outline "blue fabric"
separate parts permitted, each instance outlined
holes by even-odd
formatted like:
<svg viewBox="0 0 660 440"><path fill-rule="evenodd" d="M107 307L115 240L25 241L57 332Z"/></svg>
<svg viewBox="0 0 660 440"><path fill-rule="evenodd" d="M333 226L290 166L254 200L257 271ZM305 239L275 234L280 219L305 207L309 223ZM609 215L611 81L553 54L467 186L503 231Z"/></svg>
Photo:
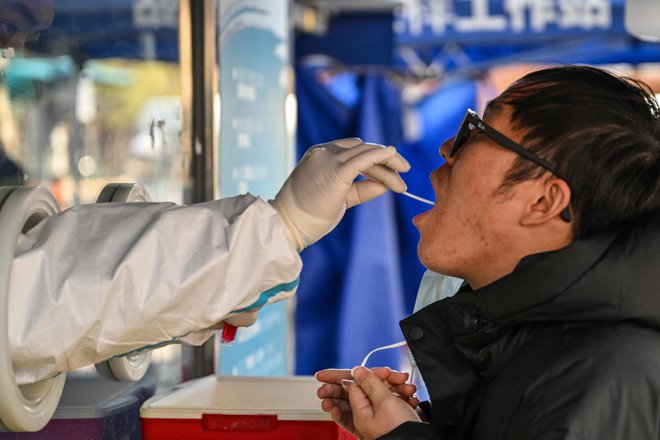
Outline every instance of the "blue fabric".
<svg viewBox="0 0 660 440"><path fill-rule="evenodd" d="M401 340L398 321L405 316L404 295L401 276L399 247L393 194L387 194L355 209L351 241L346 243L349 248L348 258L345 262L343 293L339 300L337 363L342 367L359 365L366 354L375 348ZM400 120L401 111L399 94L388 85L384 78L375 74L367 74L360 79L362 95L358 108L356 135L367 141L383 144L399 144L402 136ZM374 356L374 365L398 365L399 355L395 350Z"/></svg>
<svg viewBox="0 0 660 440"><path fill-rule="evenodd" d="M424 270L417 258L416 248L419 235L411 222L413 215L427 210L428 206L400 195L389 193L384 196L349 210L337 228L322 240L302 252L303 268L297 296L296 321L296 374L311 374L323 368L350 368L360 363L364 356L374 348L403 340L397 321L411 312L418 286ZM403 140L402 118L403 110L399 90L383 76L374 72L366 72L359 76L345 73L331 78L321 69L297 67L297 93L299 108L298 144L300 156L312 145L340 138L358 136L366 141L398 146L413 166L413 172L402 175L411 192L430 199L434 198L428 179L429 173L441 163L436 150L441 141L453 136L467 107L474 106L476 93L473 81L459 83L443 88L414 108L423 122L424 134L419 141L407 143ZM386 365L398 367L404 352L398 349L375 353L369 361L370 366Z"/></svg>

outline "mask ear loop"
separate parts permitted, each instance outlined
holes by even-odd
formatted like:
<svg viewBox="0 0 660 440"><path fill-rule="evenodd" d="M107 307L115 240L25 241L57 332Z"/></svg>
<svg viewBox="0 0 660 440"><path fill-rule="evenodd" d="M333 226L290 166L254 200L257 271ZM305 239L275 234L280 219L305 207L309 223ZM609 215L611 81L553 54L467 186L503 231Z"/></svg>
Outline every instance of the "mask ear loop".
<svg viewBox="0 0 660 440"><path fill-rule="evenodd" d="M365 367L370 357L375 353L379 351L395 348L407 345L407 343L405 340L397 343L392 344L376 348L371 351L365 356L360 365L360 366ZM408 356L410 363L411 367L411 371L409 381L412 384L413 380L414 373L417 367L414 359L410 350L408 350Z"/></svg>

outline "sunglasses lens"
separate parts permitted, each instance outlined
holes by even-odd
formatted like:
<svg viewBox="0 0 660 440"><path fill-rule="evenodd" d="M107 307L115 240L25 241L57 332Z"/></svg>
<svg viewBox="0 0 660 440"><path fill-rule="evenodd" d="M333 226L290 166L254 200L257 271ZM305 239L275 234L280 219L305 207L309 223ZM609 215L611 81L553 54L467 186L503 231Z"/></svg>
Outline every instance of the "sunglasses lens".
<svg viewBox="0 0 660 440"><path fill-rule="evenodd" d="M462 145L463 146L468 139L470 135L470 124L465 120L461 125L458 132L455 137L453 145L449 156L452 158Z"/></svg>

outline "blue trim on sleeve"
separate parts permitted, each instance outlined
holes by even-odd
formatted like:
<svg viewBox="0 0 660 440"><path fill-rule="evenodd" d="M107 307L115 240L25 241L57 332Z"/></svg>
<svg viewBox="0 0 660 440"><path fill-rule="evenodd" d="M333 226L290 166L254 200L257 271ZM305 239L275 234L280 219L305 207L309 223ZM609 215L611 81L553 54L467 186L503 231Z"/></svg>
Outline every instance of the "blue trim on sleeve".
<svg viewBox="0 0 660 440"><path fill-rule="evenodd" d="M164 341L141 347L130 351L115 355L107 360L124 357L128 355L134 354L138 354L141 352L155 349L178 342L176 341L185 335L178 337L173 337L169 340Z"/></svg>
<svg viewBox="0 0 660 440"><path fill-rule="evenodd" d="M256 301L248 306L238 309L232 311L232 313L239 313L253 309L261 307L266 304L269 299L279 293L288 291L292 290L298 286L300 279L299 277L294 280L290 282L281 284L272 288L261 293Z"/></svg>
<svg viewBox="0 0 660 440"><path fill-rule="evenodd" d="M232 311L232 313L238 313L260 307L266 304L269 299L279 293L292 290L297 287L300 281L299 277L290 282L281 284L274 287L261 293L255 302L246 307ZM120 358L132 354L136 354L144 351L158 348L177 342L177 340L185 335L178 337L174 337L169 340L145 346L123 353L111 357L110 359Z"/></svg>

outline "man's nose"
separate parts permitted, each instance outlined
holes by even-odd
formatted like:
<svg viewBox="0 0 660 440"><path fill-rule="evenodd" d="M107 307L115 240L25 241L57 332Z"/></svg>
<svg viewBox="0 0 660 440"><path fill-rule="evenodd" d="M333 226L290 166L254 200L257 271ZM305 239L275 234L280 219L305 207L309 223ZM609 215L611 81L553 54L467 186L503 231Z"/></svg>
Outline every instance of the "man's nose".
<svg viewBox="0 0 660 440"><path fill-rule="evenodd" d="M450 139L444 142L441 146L439 150L439 154L445 162L445 163L451 167L455 159L449 156L454 142L454 138L450 138Z"/></svg>

